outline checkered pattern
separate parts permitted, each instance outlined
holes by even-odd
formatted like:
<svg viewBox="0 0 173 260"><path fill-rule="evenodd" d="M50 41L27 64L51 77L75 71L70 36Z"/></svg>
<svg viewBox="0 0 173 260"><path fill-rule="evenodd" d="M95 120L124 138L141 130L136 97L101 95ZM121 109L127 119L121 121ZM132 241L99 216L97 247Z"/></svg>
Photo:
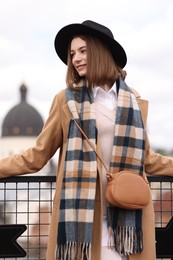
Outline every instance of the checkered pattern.
<svg viewBox="0 0 173 260"><path fill-rule="evenodd" d="M95 108L91 91L84 86L75 90L66 89L67 103L73 117L70 122L69 129L66 154L64 174L61 196L58 232L57 259L81 259L79 260L89 259L92 240L92 232L94 212L94 206L96 187L97 169L96 154L85 139L73 120L75 118L95 147L97 136L96 131ZM136 99L131 91L121 78L120 80L120 87L118 97L118 104L116 112L115 133L114 142L110 167L111 172L117 172L123 169L133 169L141 174L144 158L144 152L145 138L141 115ZM123 223L129 224L128 218L132 224L135 230L136 214L126 213ZM113 219L116 211L109 211L109 219ZM108 221L112 228L116 221ZM118 233L120 238L121 233ZM134 233L131 235L134 237Z"/></svg>
<svg viewBox="0 0 173 260"><path fill-rule="evenodd" d="M116 113L116 125L115 129L114 142L111 162L110 169L111 173L115 173L125 169L129 170L130 169L136 171L141 174L143 173L144 156L145 142L145 132L142 119L141 112L138 105L137 101L133 93L123 81L121 83L121 87L118 94L118 101Z"/></svg>

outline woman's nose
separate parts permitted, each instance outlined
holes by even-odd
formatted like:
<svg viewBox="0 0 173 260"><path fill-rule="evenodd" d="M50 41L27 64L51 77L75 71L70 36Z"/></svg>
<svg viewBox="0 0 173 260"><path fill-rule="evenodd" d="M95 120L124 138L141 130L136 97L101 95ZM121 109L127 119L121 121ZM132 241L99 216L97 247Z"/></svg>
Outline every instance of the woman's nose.
<svg viewBox="0 0 173 260"><path fill-rule="evenodd" d="M74 57L74 61L80 61L81 60L81 56L79 52L76 52L75 56Z"/></svg>

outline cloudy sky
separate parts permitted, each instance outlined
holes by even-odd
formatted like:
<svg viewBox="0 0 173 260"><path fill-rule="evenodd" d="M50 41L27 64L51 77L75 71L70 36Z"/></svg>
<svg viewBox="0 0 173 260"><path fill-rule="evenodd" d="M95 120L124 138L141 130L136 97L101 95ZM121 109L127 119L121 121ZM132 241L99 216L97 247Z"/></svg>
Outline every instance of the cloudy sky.
<svg viewBox="0 0 173 260"><path fill-rule="evenodd" d="M55 52L54 47L54 38L59 29L68 24L73 23L81 23L82 21L90 19L108 26L112 31L116 40L125 48L128 58L128 62L125 68L127 72L126 83L136 89L144 99L149 99L148 133L152 147L162 147L168 149L173 149L173 37L172 33L173 27L173 0L108 0L104 1L96 0L27 0L0 0L0 128L2 121L8 110L19 102L19 88L22 83L26 84L28 88L28 102L37 108L45 120L47 118L50 106L54 95L65 87L65 80L66 66L60 61Z"/></svg>

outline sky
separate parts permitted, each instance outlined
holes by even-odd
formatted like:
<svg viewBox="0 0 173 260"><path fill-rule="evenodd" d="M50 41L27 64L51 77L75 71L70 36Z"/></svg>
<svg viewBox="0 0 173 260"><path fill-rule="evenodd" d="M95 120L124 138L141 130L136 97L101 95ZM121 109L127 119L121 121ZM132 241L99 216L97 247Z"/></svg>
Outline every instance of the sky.
<svg viewBox="0 0 173 260"><path fill-rule="evenodd" d="M54 95L66 87L65 83L66 67L58 57L54 49L54 39L57 33L63 26L73 23L80 23L86 20L92 20L102 24L110 28L114 35L114 38L122 45L126 52L128 60L125 69L127 73L126 83L138 91L143 99L149 100L148 124L147 127L150 143L153 148L173 149L173 36L172 32L173 24L173 0L109 0L105 1L95 0L65 0L61 1L57 0L0 0L0 128L1 130L3 120L7 112L20 101L19 89L20 85L24 83L28 89L28 102L36 108L45 120L48 116L49 111Z"/></svg>

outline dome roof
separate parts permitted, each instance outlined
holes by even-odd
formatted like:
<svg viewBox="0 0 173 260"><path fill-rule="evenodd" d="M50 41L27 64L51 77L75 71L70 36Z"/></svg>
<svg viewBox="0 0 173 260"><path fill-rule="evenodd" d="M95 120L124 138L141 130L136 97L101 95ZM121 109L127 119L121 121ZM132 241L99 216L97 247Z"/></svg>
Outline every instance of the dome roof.
<svg viewBox="0 0 173 260"><path fill-rule="evenodd" d="M15 106L9 111L4 119L2 126L2 137L13 136L36 136L40 133L43 126L43 120L41 116L35 108L27 103L26 100L27 88L23 83L20 88L20 90L21 100L19 104Z"/></svg>

